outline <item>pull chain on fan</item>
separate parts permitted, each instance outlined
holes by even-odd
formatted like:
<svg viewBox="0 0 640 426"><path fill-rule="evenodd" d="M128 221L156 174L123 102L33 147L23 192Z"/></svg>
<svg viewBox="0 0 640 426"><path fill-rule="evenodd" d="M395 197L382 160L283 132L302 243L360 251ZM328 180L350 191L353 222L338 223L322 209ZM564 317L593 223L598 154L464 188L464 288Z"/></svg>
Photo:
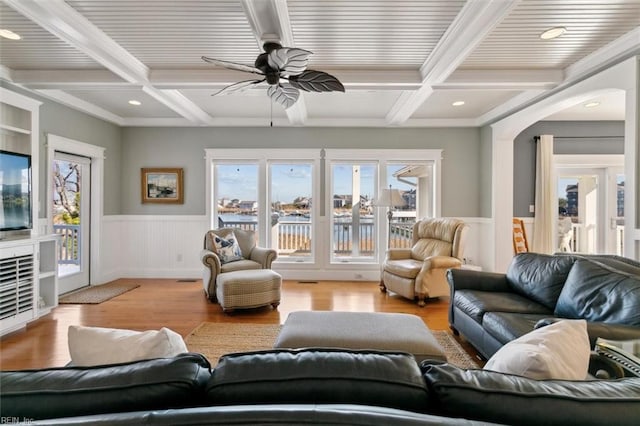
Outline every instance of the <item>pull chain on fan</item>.
<svg viewBox="0 0 640 426"><path fill-rule="evenodd" d="M214 96L223 94L238 93L260 85L266 82L269 86L267 93L271 100L277 102L286 109L295 104L299 98L300 90L311 92L318 92L345 91L344 86L337 78L325 72L307 69L308 58L312 53L306 50L297 48L283 47L278 43L268 42L263 45L265 52L257 57L253 66L202 56L204 61L230 69L261 75L262 79L245 80L227 86L213 95Z"/></svg>

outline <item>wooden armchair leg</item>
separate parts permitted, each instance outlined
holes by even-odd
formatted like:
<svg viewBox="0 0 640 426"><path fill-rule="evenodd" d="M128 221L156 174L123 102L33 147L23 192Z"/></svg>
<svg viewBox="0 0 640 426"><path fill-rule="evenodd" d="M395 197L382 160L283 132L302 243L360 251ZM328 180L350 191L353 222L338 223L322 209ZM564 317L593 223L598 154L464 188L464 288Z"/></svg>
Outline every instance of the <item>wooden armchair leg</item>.
<svg viewBox="0 0 640 426"><path fill-rule="evenodd" d="M417 299L418 306L423 307L425 306L425 294L423 293L418 293L417 297L418 301Z"/></svg>
<svg viewBox="0 0 640 426"><path fill-rule="evenodd" d="M381 280L379 284L380 291L383 293L386 293L387 290L383 280Z"/></svg>

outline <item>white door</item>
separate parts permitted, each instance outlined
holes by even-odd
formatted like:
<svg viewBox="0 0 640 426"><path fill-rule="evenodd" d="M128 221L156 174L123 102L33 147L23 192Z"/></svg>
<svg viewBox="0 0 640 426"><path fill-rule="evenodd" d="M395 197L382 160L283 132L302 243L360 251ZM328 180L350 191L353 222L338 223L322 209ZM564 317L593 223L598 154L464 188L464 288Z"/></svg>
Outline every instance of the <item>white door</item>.
<svg viewBox="0 0 640 426"><path fill-rule="evenodd" d="M622 254L622 237L621 228L623 224L624 189L624 175L620 169L615 167L604 168L562 168L558 170L557 180L558 186L558 200L557 251L574 252L593 254L599 253Z"/></svg>
<svg viewBox="0 0 640 426"><path fill-rule="evenodd" d="M59 250L58 271L59 293L63 294L89 285L90 216L91 160L85 157L77 156L55 151L52 167L52 180L53 184L51 189L53 208L53 227L55 233L61 235L61 240Z"/></svg>

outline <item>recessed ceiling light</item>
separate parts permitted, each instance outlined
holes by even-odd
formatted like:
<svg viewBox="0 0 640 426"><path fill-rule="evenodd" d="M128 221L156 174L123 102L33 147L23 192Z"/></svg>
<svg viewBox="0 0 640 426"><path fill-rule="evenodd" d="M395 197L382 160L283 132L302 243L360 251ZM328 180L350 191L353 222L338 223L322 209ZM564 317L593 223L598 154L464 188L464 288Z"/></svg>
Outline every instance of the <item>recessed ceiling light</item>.
<svg viewBox="0 0 640 426"><path fill-rule="evenodd" d="M141 104L141 102L137 100L129 100L128 103L135 106L140 106Z"/></svg>
<svg viewBox="0 0 640 426"><path fill-rule="evenodd" d="M584 105L585 108L590 108L595 107L600 105L600 102L596 101L592 101L585 104Z"/></svg>
<svg viewBox="0 0 640 426"><path fill-rule="evenodd" d="M555 27L547 30L542 33L539 37L544 40L548 40L556 38L564 34L567 30L565 27Z"/></svg>
<svg viewBox="0 0 640 426"><path fill-rule="evenodd" d="M456 101L452 103L452 106L461 106L465 104L465 101Z"/></svg>
<svg viewBox="0 0 640 426"><path fill-rule="evenodd" d="M6 29L0 29L0 36L11 40L20 40L22 37L18 34L10 30Z"/></svg>

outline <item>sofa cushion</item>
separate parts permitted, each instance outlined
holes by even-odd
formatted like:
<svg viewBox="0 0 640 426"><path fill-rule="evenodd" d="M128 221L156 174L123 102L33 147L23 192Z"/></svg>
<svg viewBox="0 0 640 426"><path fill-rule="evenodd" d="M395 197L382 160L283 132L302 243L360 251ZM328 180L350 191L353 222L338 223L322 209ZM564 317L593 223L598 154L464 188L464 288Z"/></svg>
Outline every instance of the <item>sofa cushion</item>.
<svg viewBox="0 0 640 426"><path fill-rule="evenodd" d="M159 330L139 331L97 327L90 327L71 325L68 329L68 344L72 364L78 366L88 366L130 362L139 360L166 357L172 357L182 353L188 352L186 345L179 334L165 327Z"/></svg>
<svg viewBox="0 0 640 426"><path fill-rule="evenodd" d="M482 326L488 333L502 343L505 344L522 336L534 330L536 323L544 318L548 318L548 315L542 314L529 314L519 313L497 312L488 312L483 316Z"/></svg>
<svg viewBox="0 0 640 426"><path fill-rule="evenodd" d="M210 364L201 354L188 353L172 358L165 358L128 363L89 367L69 367L34 370L0 372L0 381L2 388L0 395L0 404L3 418L18 417L28 419L42 419L143 410L200 406L203 401L203 389L210 376Z"/></svg>
<svg viewBox="0 0 640 426"><path fill-rule="evenodd" d="M413 356L407 353L321 349L304 349L300 350L274 350L232 354L221 357L206 388L207 395L210 403L217 405L235 404L292 403L309 403L316 404L337 403L362 404L404 409L411 411L423 411L427 400L427 392L417 364Z"/></svg>
<svg viewBox="0 0 640 426"><path fill-rule="evenodd" d="M590 347L587 333L586 320L562 320L534 330L508 343L498 350L487 362L484 368L488 370L520 375L534 379L552 379L581 380L587 378L590 355Z"/></svg>
<svg viewBox="0 0 640 426"><path fill-rule="evenodd" d="M640 378L627 378L620 380L572 381L546 380L542 381L485 370L465 370L448 364L432 365L425 360L421 366L431 397L429 405L436 412L445 415L505 424L515 424L524 426L553 425L575 425L588 426L611 425L635 425L640 417Z"/></svg>
<svg viewBox="0 0 640 426"><path fill-rule="evenodd" d="M583 259L577 259L571 270L559 298L555 311L555 315L566 318L581 318L589 321L640 326L640 275L635 275L613 269L599 262Z"/></svg>
<svg viewBox="0 0 640 426"><path fill-rule="evenodd" d="M517 293L470 290L459 290L454 293L454 297L453 304L463 312L471 317L476 321L481 323L486 312L502 312L529 313L545 315L552 315L552 311L544 306Z"/></svg>
<svg viewBox="0 0 640 426"><path fill-rule="evenodd" d="M556 256L533 253L521 253L514 257L507 271L507 281L512 288L517 292L543 305L549 309L553 310L556 304L570 270L576 258L569 256Z"/></svg>

